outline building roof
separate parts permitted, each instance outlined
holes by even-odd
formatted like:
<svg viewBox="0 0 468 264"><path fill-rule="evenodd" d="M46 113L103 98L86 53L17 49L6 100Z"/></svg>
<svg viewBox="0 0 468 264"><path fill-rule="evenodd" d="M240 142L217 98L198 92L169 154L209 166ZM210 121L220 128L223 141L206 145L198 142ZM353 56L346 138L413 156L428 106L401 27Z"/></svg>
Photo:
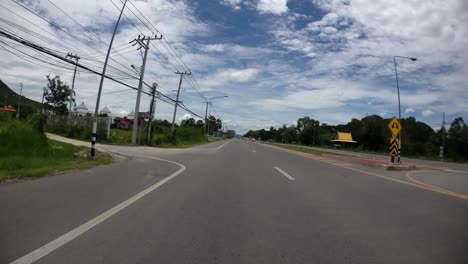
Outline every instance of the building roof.
<svg viewBox="0 0 468 264"><path fill-rule="evenodd" d="M352 135L353 134L349 133L337 132L337 136L336 139L330 141L335 142L339 142L354 143L358 143L358 142L353 140Z"/></svg>
<svg viewBox="0 0 468 264"><path fill-rule="evenodd" d="M1 106L0 108L0 112L16 112L15 108L10 105L8 105L2 108Z"/></svg>
<svg viewBox="0 0 468 264"><path fill-rule="evenodd" d="M88 112L88 109L84 103L83 101L79 106L75 108L75 111L84 112Z"/></svg>
<svg viewBox="0 0 468 264"><path fill-rule="evenodd" d="M108 106L104 107L105 108L101 109L100 114L109 114L112 112L106 107Z"/></svg>

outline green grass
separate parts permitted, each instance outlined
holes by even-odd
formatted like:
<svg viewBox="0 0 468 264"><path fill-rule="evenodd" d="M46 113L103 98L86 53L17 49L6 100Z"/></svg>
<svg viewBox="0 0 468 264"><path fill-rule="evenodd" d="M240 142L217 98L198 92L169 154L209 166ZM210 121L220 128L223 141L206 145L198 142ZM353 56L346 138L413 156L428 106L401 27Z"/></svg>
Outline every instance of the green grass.
<svg viewBox="0 0 468 264"><path fill-rule="evenodd" d="M85 169L97 166L111 163L112 159L111 155L104 153L98 153L98 159L92 160L89 159L89 148L83 147L79 147L64 143L48 139L49 151L43 155L22 155L16 154L5 156L0 159L0 181L15 179L21 179L34 178L66 171Z"/></svg>
<svg viewBox="0 0 468 264"><path fill-rule="evenodd" d="M111 129L110 134L110 139L104 143L115 145L130 145L132 141L132 132L133 131L129 130ZM142 141L146 143L146 133L145 133L143 138L143 132L142 135Z"/></svg>
<svg viewBox="0 0 468 264"><path fill-rule="evenodd" d="M47 139L41 128L37 123L39 119L33 119L26 121L18 121L4 115L0 115L0 137L3 141L0 145L0 181L11 179L16 179L38 177L63 171L87 168L112 162L112 157L104 153L100 153L100 158L95 160L90 160L82 155L89 153L89 149L85 147L78 147L68 144Z"/></svg>
<svg viewBox="0 0 468 264"><path fill-rule="evenodd" d="M300 146L288 145L276 143L266 142L264 143L267 144L283 148L301 152L307 153L315 155L321 156L327 152L319 150Z"/></svg>

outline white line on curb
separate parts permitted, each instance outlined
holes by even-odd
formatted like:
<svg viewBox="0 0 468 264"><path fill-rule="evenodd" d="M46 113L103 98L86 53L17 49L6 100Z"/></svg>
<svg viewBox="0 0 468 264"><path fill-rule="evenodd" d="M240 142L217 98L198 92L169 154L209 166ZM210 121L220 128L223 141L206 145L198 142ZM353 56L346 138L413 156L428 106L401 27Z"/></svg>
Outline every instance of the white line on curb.
<svg viewBox="0 0 468 264"><path fill-rule="evenodd" d="M273 167L287 178L290 180L295 180L294 178L287 173L280 169L281 168L275 167Z"/></svg>
<svg viewBox="0 0 468 264"><path fill-rule="evenodd" d="M139 157L153 159L178 165L180 169L170 175L130 198L81 225L50 242L14 261L10 264L28 263L32 263L38 260L76 238L94 227L137 201L169 181L184 171L185 171L186 167L179 163L172 161L153 157L136 155L127 154L119 152L114 152L123 155Z"/></svg>

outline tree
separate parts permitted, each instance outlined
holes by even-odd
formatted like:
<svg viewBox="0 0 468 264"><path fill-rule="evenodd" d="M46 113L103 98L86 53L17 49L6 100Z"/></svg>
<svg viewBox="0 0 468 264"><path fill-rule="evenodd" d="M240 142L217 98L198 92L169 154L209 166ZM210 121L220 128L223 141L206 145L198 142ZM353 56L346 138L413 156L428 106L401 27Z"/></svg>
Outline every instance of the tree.
<svg viewBox="0 0 468 264"><path fill-rule="evenodd" d="M198 128L203 128L204 126L204 122L201 120L197 120L195 124L195 127Z"/></svg>
<svg viewBox="0 0 468 264"><path fill-rule="evenodd" d="M455 160L468 160L468 151L466 146L468 145L468 127L464 121L462 117L458 117L451 123L451 127L448 131L447 144L447 155L451 158Z"/></svg>
<svg viewBox="0 0 468 264"><path fill-rule="evenodd" d="M51 105L54 113L59 115L63 115L68 113L68 109L67 105L70 101L70 98L74 103L74 99L71 98L71 90L67 84L62 82L59 76L55 76L54 78L50 78L50 75L46 75L48 81L46 89L47 89L47 94L45 97L46 102Z"/></svg>
<svg viewBox="0 0 468 264"><path fill-rule="evenodd" d="M191 127L195 127L196 122L194 118L188 118L184 120L182 120L181 125L182 126Z"/></svg>
<svg viewBox="0 0 468 264"><path fill-rule="evenodd" d="M301 143L305 145L312 145L317 143L316 140L318 135L319 135L318 131L317 131L320 124L320 122L311 118L307 116L298 119L297 122L298 138Z"/></svg>
<svg viewBox="0 0 468 264"><path fill-rule="evenodd" d="M215 132L219 131L222 127L222 121L219 119L217 119L213 116L211 115L208 117L209 129L208 133L211 134L211 132Z"/></svg>

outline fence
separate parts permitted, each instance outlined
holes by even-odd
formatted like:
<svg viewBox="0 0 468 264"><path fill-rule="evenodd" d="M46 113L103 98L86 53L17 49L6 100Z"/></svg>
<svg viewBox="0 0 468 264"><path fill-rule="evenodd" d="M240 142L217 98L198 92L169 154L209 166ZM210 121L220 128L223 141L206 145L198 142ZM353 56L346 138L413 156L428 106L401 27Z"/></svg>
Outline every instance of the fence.
<svg viewBox="0 0 468 264"><path fill-rule="evenodd" d="M74 134L74 130L85 130L87 134L89 129L89 137L91 137L91 130L94 118L95 117L79 116L68 116L52 115L48 115L47 120L47 125L52 127L56 127L56 132L64 134ZM106 136L107 139L109 139L112 120L112 117L97 117L97 130L100 137Z"/></svg>

